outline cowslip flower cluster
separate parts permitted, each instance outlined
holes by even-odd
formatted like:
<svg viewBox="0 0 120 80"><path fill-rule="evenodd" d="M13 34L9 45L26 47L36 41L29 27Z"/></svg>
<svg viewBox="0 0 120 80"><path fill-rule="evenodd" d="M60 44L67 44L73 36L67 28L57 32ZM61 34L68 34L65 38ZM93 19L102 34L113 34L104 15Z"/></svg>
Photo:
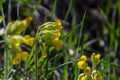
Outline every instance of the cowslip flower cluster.
<svg viewBox="0 0 120 80"><path fill-rule="evenodd" d="M25 44L31 47L32 47L34 42L34 38L29 35L22 36L21 33L27 29L31 20L33 19L29 17L27 17L27 18L23 20L19 20L13 21L9 23L8 24L5 32L6 38L5 36L5 41L10 49L11 52L13 56L12 62L14 65L19 64L22 59L24 61L28 58L29 54L27 51L22 51L22 49L20 47L21 44Z"/></svg>
<svg viewBox="0 0 120 80"><path fill-rule="evenodd" d="M80 74L79 73L78 80L102 80L102 76L100 72L96 70L96 65L98 65L100 61L100 56L102 55L94 53L91 55L92 67L92 69L88 66L87 61L87 57L84 55L81 56L80 59L77 64L79 69L80 69L84 72Z"/></svg>
<svg viewBox="0 0 120 80"><path fill-rule="evenodd" d="M42 57L45 57L43 58L47 57L47 52L46 52L49 46L50 47L54 47L58 52L60 50L63 44L63 41L61 40L60 39L62 27L62 24L60 20L56 20L55 22L47 22L40 26L39 27L37 35L38 34L37 38L38 36L38 40L40 43L41 44L40 47L42 51Z"/></svg>

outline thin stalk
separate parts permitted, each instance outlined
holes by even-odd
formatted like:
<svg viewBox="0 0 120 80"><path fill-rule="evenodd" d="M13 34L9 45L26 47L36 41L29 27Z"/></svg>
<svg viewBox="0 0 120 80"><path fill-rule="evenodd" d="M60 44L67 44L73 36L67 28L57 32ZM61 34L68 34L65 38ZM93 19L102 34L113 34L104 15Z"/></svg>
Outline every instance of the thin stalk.
<svg viewBox="0 0 120 80"><path fill-rule="evenodd" d="M57 4L57 0L55 0L54 3L51 15L52 15L51 21L52 20L53 21L55 16L55 12Z"/></svg>
<svg viewBox="0 0 120 80"><path fill-rule="evenodd" d="M40 4L42 0L38 0L38 1L35 6L31 15L31 17L33 17L35 13L38 8L38 7Z"/></svg>
<svg viewBox="0 0 120 80"><path fill-rule="evenodd" d="M8 22L12 21L11 20L11 0L9 0L8 9Z"/></svg>
<svg viewBox="0 0 120 80"><path fill-rule="evenodd" d="M4 56L4 80L7 80L8 70L8 46L6 42L7 37L6 39L7 35L5 33L4 38L5 49ZM3 19L3 23L4 29L5 31L6 26L4 14L3 7L1 3L0 7L1 5L1 11Z"/></svg>
<svg viewBox="0 0 120 80"><path fill-rule="evenodd" d="M36 33L35 40L35 80L38 80L38 59L37 46L37 37L38 35Z"/></svg>
<svg viewBox="0 0 120 80"><path fill-rule="evenodd" d="M20 3L18 1L17 6L17 17L19 20L19 9Z"/></svg>
<svg viewBox="0 0 120 80"><path fill-rule="evenodd" d="M73 0L70 0L69 6L65 15L64 21L65 20L66 21L69 15L70 11L72 7Z"/></svg>
<svg viewBox="0 0 120 80"><path fill-rule="evenodd" d="M78 49L80 45L82 38L82 32L85 19L86 14L86 10L85 12L82 19L80 30L78 43L77 49L77 53L75 57L79 56L78 55ZM82 55L83 51L83 45L82 43L81 48L80 55Z"/></svg>

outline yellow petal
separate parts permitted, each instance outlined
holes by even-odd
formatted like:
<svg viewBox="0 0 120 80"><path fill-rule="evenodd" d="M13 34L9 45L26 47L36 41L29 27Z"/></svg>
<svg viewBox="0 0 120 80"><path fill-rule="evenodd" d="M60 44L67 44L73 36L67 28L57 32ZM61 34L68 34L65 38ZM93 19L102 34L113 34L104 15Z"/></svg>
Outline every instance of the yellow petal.
<svg viewBox="0 0 120 80"><path fill-rule="evenodd" d="M3 19L1 15L0 18L0 23L1 23Z"/></svg>

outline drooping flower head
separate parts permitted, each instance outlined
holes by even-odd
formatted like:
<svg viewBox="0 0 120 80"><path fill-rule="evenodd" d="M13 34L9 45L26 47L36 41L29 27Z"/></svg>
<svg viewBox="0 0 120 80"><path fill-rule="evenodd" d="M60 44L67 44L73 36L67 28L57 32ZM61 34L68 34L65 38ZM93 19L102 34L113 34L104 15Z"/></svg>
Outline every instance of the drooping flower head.
<svg viewBox="0 0 120 80"><path fill-rule="evenodd" d="M41 26L40 27L38 31L39 33L39 40L40 40L47 45L53 47L58 51L60 50L63 44L63 41L61 40L60 39L61 34L62 24L60 20L56 20L55 22L49 22L45 23Z"/></svg>

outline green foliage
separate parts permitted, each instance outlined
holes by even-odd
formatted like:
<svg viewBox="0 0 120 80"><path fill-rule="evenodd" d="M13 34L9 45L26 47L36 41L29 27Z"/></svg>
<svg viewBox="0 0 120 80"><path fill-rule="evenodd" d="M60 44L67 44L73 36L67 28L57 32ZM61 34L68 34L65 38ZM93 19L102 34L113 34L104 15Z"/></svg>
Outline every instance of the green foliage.
<svg viewBox="0 0 120 80"><path fill-rule="evenodd" d="M94 38L92 36L92 31L85 29L84 31L84 27L86 27L86 25L88 14L88 10L84 11L84 14L82 14L82 18L80 22L78 24L76 17L78 13L77 14L75 6L75 2L74 0L70 0L64 17L62 18L65 20L60 20L63 22L63 26L65 21L66 24L68 19L71 14L71 23L69 23L70 30L66 31L64 26L63 27L62 34L60 33L61 34L56 33L57 37L54 36L55 32L59 28L55 28L55 22L51 22L57 19L56 14L58 0L54 0L53 7L50 12L50 21L48 22L43 23L43 25L35 26L36 30L37 28L37 33L34 29L34 24L36 17L34 17L37 10L42 1L43 0L8 0L10 1L4 0L0 0L0 12L3 18L3 25L5 29L7 34L0 35L4 37L2 43L4 40L4 52L5 50L4 57L4 62L5 60L4 66L0 67L0 80L4 78L5 80L9 79L18 80L28 80L26 79L37 80L77 80L77 79L81 73L81 72L78 68L77 64L79 57L79 56L83 55L90 56L91 53L86 53L89 52L93 52L94 50L98 52L102 53L102 51L95 50L92 46L97 45L102 39L104 41L107 37L108 41L107 50L105 54L101 56L103 57L102 58L100 62L102 64L98 64L99 61L94 65L96 70L101 71L103 78L109 80L109 79L114 80L119 80L116 76L116 71L120 66L116 61L119 59L116 57L118 53L120 46L120 15L116 16L118 17L117 20L115 14L120 14L120 0L117 0L114 5L111 6L112 2L113 1L109 0L105 8L105 10L99 6L98 8L98 12L99 14L102 18L101 23L103 24L96 24L102 29L102 33ZM16 35L14 36L18 35L22 36L26 34L32 34L35 38L34 45L31 47L23 43L22 42L20 47L19 45L19 52L23 50L27 50L29 53L29 57L24 62L23 60L19 58L19 60L20 64L16 65L11 64L14 57L13 51L18 48L14 48L12 52L10 48L14 46L12 45L7 44L6 40L10 41L11 36ZM17 18L20 19L22 18L19 11L20 7L19 7L21 3L27 6L24 12L21 13L25 13L25 16L29 16L33 18L33 23L29 26L31 26L33 30L34 31L29 33L25 32L25 30L29 30L29 28L27 29L23 26L24 22L20 25L20 23L15 24L15 22L20 20L15 20L14 22L10 21L12 20L11 11L13 8L12 4L14 1L17 6ZM59 45L59 44L53 45L52 41L53 37L58 39L59 40L64 41L60 43L64 43L63 47L57 45ZM6 14L5 15L3 4L6 3L4 2L9 3L8 13ZM32 11L27 7L34 6ZM57 50L55 47L57 46L61 48ZM6 29L6 22L8 21L8 25ZM46 17L42 20L45 21L47 20ZM89 66L93 69L94 69L93 66ZM97 35L99 32L95 31ZM8 20L6 21L5 22L6 17ZM88 59L88 62L90 62L90 59ZM93 62L97 60L95 58ZM43 54L43 50L44 52L46 54ZM112 13L111 14L111 9L112 9ZM112 14L112 17L109 15ZM106 46L102 48L106 48ZM9 25L9 30L8 28ZM88 28L91 29L93 28ZM45 57L42 56L44 55Z"/></svg>

